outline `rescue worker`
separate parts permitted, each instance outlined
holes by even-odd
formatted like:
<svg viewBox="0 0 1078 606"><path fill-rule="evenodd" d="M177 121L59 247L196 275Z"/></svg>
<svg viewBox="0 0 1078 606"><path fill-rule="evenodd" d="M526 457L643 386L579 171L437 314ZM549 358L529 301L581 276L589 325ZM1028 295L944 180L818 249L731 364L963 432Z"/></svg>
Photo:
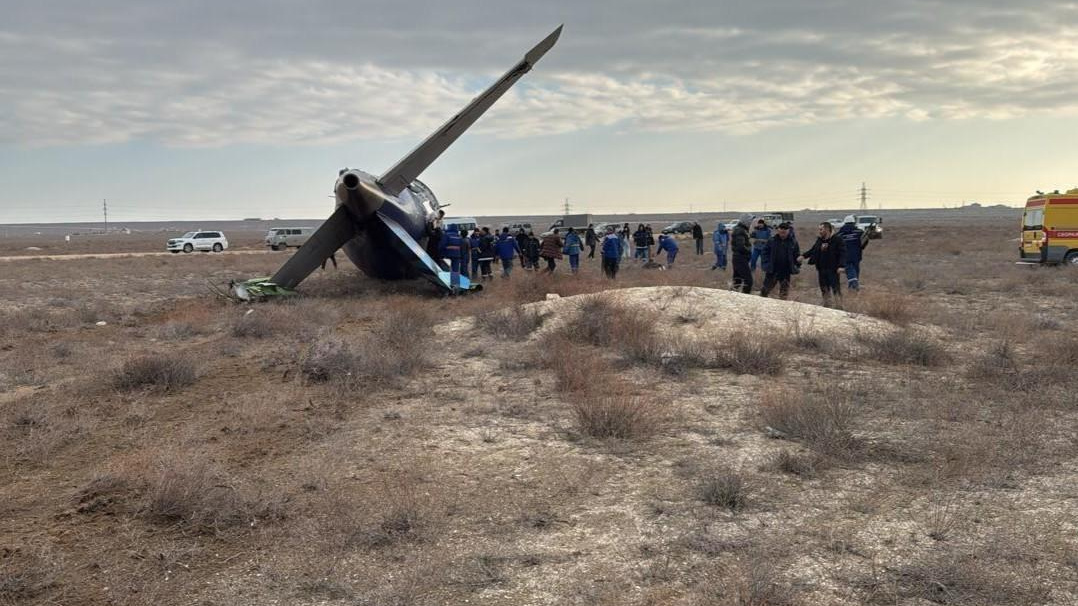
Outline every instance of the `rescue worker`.
<svg viewBox="0 0 1078 606"><path fill-rule="evenodd" d="M601 253L603 274L610 279L615 279L619 268L620 259L623 254L623 240L621 236L615 232L615 227L612 225L607 227L607 232L602 241L602 246Z"/></svg>
<svg viewBox="0 0 1078 606"><path fill-rule="evenodd" d="M495 255L495 240L488 227L483 227L481 235L479 239L478 253L481 276L481 280L492 280L493 278L491 266Z"/></svg>
<svg viewBox="0 0 1078 606"><path fill-rule="evenodd" d="M843 241L846 255L845 262L845 270L848 287L851 291L859 290L860 265L863 254L863 250L868 244L869 240L863 230L857 227L854 215L849 215L844 218L844 223L837 233Z"/></svg>
<svg viewBox="0 0 1078 606"><path fill-rule="evenodd" d="M460 236L460 232L455 224L449 224L445 229L439 247L438 256L442 259L448 259L450 263L451 288L455 291L459 288L460 282L462 254L465 245L465 240Z"/></svg>
<svg viewBox="0 0 1078 606"><path fill-rule="evenodd" d="M772 236L771 230L763 219L759 219L756 223L756 225L751 234L752 240L752 251L750 261L750 269L755 272L758 261L761 257L765 246ZM766 273L767 269L765 266L763 269Z"/></svg>
<svg viewBox="0 0 1078 606"><path fill-rule="evenodd" d="M828 221L819 224L817 239L811 248L798 258L798 262L806 258L809 264L815 265L818 273L819 284L823 298L824 306L841 308L841 290L838 273L845 263L845 247L842 238L835 234L833 227Z"/></svg>
<svg viewBox="0 0 1078 606"><path fill-rule="evenodd" d="M573 227L569 227L564 242L563 253L568 255L571 273L577 273L579 269L579 260L582 247L580 236ZM595 245L593 240L589 257L593 256ZM589 227L588 232L594 236L594 230Z"/></svg>
<svg viewBox="0 0 1078 606"><path fill-rule="evenodd" d="M727 263L727 249L729 242L729 233L726 227L722 222L718 222L712 238L713 240L713 247L716 260L711 269L718 269L725 270Z"/></svg>
<svg viewBox="0 0 1078 606"><path fill-rule="evenodd" d="M510 235L508 227L503 227L502 232L495 243L495 251L501 262L502 268L502 277L506 279L510 277L514 259L520 252L516 239Z"/></svg>
<svg viewBox="0 0 1078 606"><path fill-rule="evenodd" d="M675 239L672 235L660 235L656 255L657 257L661 252L665 251L667 255L667 268L672 267L678 253L679 247Z"/></svg>
<svg viewBox="0 0 1078 606"><path fill-rule="evenodd" d="M639 224L637 229L633 234L633 240L635 248L635 254L634 259L640 259L646 261L648 257L648 235L643 224Z"/></svg>
<svg viewBox="0 0 1078 606"><path fill-rule="evenodd" d="M750 257L753 251L749 227L753 216L749 214L742 214L734 228L731 237L731 246L733 281L733 288L747 294L751 292L753 284L753 274L750 265Z"/></svg>
<svg viewBox="0 0 1078 606"><path fill-rule="evenodd" d="M588 254L588 258L594 258L596 246L599 238L594 229L594 224L589 224L585 234L585 243L589 250Z"/></svg>
<svg viewBox="0 0 1078 606"><path fill-rule="evenodd" d="M694 222L692 229L692 237L695 243L696 253L698 255L703 255L704 253L703 243L704 237L703 229L698 223Z"/></svg>
<svg viewBox="0 0 1078 606"><path fill-rule="evenodd" d="M562 258L563 241L559 235L559 228L554 228L551 234L543 237L541 244L540 257L547 261L546 273L554 273L556 266L556 260Z"/></svg>
<svg viewBox="0 0 1078 606"><path fill-rule="evenodd" d="M792 230L789 223L784 222L779 224L775 234L769 241L763 253L768 259L768 266L770 270L766 273L760 295L767 298L777 284L779 288L779 298L784 300L788 298L791 277L796 271L800 251L796 240L791 234Z"/></svg>

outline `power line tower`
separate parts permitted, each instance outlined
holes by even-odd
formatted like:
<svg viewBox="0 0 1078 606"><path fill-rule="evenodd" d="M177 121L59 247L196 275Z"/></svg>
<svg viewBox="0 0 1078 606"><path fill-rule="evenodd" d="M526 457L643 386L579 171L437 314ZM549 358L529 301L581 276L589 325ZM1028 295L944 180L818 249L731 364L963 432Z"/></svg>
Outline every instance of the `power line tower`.
<svg viewBox="0 0 1078 606"><path fill-rule="evenodd" d="M868 211L867 207L868 191L864 182L863 181L860 191L860 211Z"/></svg>
<svg viewBox="0 0 1078 606"><path fill-rule="evenodd" d="M107 199L103 199L103 207L104 227L104 231L107 236L108 229L107 208Z"/></svg>
<svg viewBox="0 0 1078 606"><path fill-rule="evenodd" d="M563 207L563 215L567 217L570 213L571 209L568 196L567 198L566 196Z"/></svg>

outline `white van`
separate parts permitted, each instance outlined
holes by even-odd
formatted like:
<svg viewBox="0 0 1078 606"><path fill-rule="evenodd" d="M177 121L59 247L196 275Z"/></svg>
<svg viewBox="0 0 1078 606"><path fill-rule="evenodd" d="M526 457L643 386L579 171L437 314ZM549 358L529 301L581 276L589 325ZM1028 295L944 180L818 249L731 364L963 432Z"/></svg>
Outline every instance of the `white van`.
<svg viewBox="0 0 1078 606"><path fill-rule="evenodd" d="M470 234L477 226L477 219L473 217L443 217L443 226L456 225L459 230L464 230Z"/></svg>
<svg viewBox="0 0 1078 606"><path fill-rule="evenodd" d="M279 250L286 249L290 247L298 247L304 244L314 232L316 228L306 227L287 227L283 228L272 228L268 231L264 242L273 250Z"/></svg>

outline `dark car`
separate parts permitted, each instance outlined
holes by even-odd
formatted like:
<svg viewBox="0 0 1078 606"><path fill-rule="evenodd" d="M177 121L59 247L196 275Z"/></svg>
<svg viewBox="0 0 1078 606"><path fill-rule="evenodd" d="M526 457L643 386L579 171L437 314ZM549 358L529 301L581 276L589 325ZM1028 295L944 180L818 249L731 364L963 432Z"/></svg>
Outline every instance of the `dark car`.
<svg viewBox="0 0 1078 606"><path fill-rule="evenodd" d="M690 221L683 221L681 222L674 223L662 229L661 233L666 234L680 234L691 233L694 223Z"/></svg>

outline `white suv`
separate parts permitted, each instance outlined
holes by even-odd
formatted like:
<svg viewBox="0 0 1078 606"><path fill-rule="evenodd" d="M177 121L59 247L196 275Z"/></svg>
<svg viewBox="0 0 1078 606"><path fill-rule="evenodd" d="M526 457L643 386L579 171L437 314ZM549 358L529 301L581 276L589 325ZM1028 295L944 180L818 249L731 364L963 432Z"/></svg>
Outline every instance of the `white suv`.
<svg viewBox="0 0 1078 606"><path fill-rule="evenodd" d="M166 246L167 250L173 253L178 253L180 252L189 253L197 250L206 252L210 251L215 252L220 252L228 248L228 242L223 233L216 231L195 231L189 232L178 238L169 239Z"/></svg>

